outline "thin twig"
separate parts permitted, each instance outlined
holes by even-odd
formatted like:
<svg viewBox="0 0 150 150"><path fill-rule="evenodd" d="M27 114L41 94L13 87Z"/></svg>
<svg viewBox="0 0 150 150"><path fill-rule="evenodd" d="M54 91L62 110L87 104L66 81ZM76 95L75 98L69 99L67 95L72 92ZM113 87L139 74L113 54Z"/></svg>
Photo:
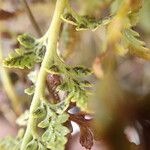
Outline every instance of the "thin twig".
<svg viewBox="0 0 150 150"><path fill-rule="evenodd" d="M41 37L42 36L42 32L36 20L35 19L35 18L32 13L30 8L26 0L22 0L22 4L23 3L26 10L26 12L34 28L38 35L39 36Z"/></svg>

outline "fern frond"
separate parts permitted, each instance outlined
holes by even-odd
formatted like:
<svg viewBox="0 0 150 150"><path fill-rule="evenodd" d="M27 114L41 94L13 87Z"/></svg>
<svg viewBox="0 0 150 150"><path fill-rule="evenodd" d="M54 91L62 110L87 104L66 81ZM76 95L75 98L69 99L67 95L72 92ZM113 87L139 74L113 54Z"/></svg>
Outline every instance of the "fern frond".
<svg viewBox="0 0 150 150"><path fill-rule="evenodd" d="M41 62L45 53L46 49L44 45L37 40L31 36L26 34L25 34L18 36L18 40L22 48L17 49L13 52L10 53L8 57L4 60L4 64L6 67L15 68L21 68L19 69L29 68L29 69L31 68L37 63Z"/></svg>
<svg viewBox="0 0 150 150"><path fill-rule="evenodd" d="M128 50L129 48L129 53L130 53L141 58L143 58L147 60L150 60L150 49L146 48L145 46L145 42L142 41L138 39L140 35L138 34L140 33L138 33L132 29L125 29L123 32L123 37L127 44Z"/></svg>
<svg viewBox="0 0 150 150"><path fill-rule="evenodd" d="M76 26L76 30L78 31L85 30L91 30L95 31L98 27L106 25L110 22L111 18L107 17L109 18L100 19L96 20L95 18L91 18L88 16L79 16L80 19L76 18L70 13L65 13L67 14L62 15L62 17L61 17L64 22L71 24L75 26Z"/></svg>
<svg viewBox="0 0 150 150"><path fill-rule="evenodd" d="M16 68L24 69L25 67L30 68L32 68L34 66L35 62L39 61L38 60L36 57L35 52L31 50L29 51L22 51L20 48L19 51L21 50L22 52L23 53L18 53L18 49L16 50L15 51L15 52L9 54L8 59L7 57L4 61L4 65L11 68L13 67Z"/></svg>

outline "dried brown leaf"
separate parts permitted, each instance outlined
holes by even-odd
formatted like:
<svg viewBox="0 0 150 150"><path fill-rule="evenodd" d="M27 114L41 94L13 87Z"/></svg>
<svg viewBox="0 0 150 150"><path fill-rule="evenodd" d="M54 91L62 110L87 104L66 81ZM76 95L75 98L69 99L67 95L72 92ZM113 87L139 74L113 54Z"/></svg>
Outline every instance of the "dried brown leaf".
<svg viewBox="0 0 150 150"><path fill-rule="evenodd" d="M83 147L85 147L85 148L90 150L91 149L93 145L93 139L94 141L93 136L93 135L90 129L86 126L80 126L80 142Z"/></svg>
<svg viewBox="0 0 150 150"><path fill-rule="evenodd" d="M92 148L94 139L93 133L91 129L90 130L91 121L94 119L87 119L85 118L86 114L82 113L79 113L70 115L70 120L78 124L80 128L80 141L81 145L87 149L91 150L90 149Z"/></svg>

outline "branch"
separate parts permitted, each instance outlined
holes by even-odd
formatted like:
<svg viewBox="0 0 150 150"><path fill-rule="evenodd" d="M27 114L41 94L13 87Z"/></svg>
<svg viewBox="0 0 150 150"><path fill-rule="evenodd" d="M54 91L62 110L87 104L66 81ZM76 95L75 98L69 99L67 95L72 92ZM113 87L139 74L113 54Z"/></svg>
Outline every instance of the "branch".
<svg viewBox="0 0 150 150"><path fill-rule="evenodd" d="M61 16L65 8L66 0L57 0L54 15L51 24L47 33L46 34L48 37L47 51L46 50L45 56L42 63L39 73L38 78L36 83L35 92L30 108L30 112L29 119L25 135L24 136L21 147L21 150L26 150L26 146L28 142L32 139L32 135L34 139L38 138L37 131L37 120L33 117L33 113L40 104L41 103L40 98L44 95L45 91L45 83L47 75L45 68L48 68L52 63L53 57L56 53L57 47L57 42L59 34L61 24L61 20L60 16Z"/></svg>

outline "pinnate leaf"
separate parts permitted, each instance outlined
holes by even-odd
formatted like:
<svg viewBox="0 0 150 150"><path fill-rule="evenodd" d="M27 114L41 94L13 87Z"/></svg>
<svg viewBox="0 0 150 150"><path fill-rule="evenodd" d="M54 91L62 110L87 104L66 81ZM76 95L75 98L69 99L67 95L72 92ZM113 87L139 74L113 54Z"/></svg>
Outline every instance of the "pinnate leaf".
<svg viewBox="0 0 150 150"><path fill-rule="evenodd" d="M59 150L57 149L58 147L61 148L63 150L64 150L64 147L67 141L66 135L71 131L66 127L62 124L65 123L68 119L69 115L65 113L58 115L57 114L53 112L53 115L47 116L49 115L47 115L45 119L38 124L38 127L44 128L46 129L42 136L42 142L45 143L46 143L46 147L52 150ZM47 114L50 114L52 113L52 109L51 111L50 108L46 110L51 112L47 112Z"/></svg>
<svg viewBox="0 0 150 150"><path fill-rule="evenodd" d="M98 27L106 25L110 22L110 18L106 18L97 20L94 18L92 18L88 16L78 16L78 18L76 18L70 13L65 13L62 17L61 16L62 20L68 23L76 26L76 30L78 31L83 30L89 30L87 29L93 30L95 31Z"/></svg>
<svg viewBox="0 0 150 150"><path fill-rule="evenodd" d="M4 65L7 67L11 67L23 69L26 68L30 68L34 67L35 64L41 62L44 56L46 49L45 45L44 45L38 40L37 40L33 37L29 35L25 34L18 36L18 40L22 46L22 48L17 49L13 52L9 54L8 59L7 57L4 61Z"/></svg>
<svg viewBox="0 0 150 150"><path fill-rule="evenodd" d="M125 29L123 33L124 37L124 38L127 43L128 49L129 47L129 52L134 55L139 57L142 58L149 60L150 60L150 49L149 49L145 47L145 43L142 41L141 41L138 39L139 35L138 33L131 29L126 29L126 31Z"/></svg>
<svg viewBox="0 0 150 150"><path fill-rule="evenodd" d="M77 67L73 67L71 71L71 73L72 73L77 76L82 77L90 75L92 73L90 69L84 67L78 66Z"/></svg>
<svg viewBox="0 0 150 150"><path fill-rule="evenodd" d="M48 69L46 69L47 72L51 74L60 74L61 72L58 66L57 65L53 65Z"/></svg>

